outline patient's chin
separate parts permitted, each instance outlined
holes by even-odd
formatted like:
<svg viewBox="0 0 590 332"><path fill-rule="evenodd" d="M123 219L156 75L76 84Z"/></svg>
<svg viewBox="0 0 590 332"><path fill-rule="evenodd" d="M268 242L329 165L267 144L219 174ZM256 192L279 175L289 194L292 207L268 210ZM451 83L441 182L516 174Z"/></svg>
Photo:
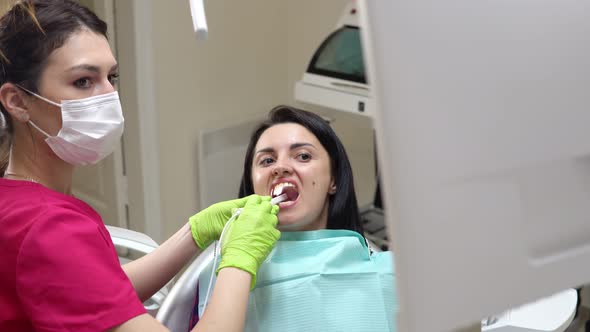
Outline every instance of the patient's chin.
<svg viewBox="0 0 590 332"><path fill-rule="evenodd" d="M277 228L281 231L297 231L301 230L305 227L307 223L305 221L295 220L288 218L283 217L282 219L279 215L279 220Z"/></svg>
<svg viewBox="0 0 590 332"><path fill-rule="evenodd" d="M318 225L308 220L287 220L279 218L279 222L277 228L281 231L308 231L322 229Z"/></svg>
<svg viewBox="0 0 590 332"><path fill-rule="evenodd" d="M305 224L289 223L281 224L280 222L277 227L280 231L298 231L303 230L304 227L305 229Z"/></svg>

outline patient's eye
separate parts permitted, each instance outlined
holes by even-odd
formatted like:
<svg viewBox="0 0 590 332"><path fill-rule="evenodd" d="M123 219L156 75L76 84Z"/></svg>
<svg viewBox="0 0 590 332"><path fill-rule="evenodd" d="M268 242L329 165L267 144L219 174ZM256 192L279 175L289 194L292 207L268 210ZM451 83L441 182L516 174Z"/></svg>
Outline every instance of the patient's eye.
<svg viewBox="0 0 590 332"><path fill-rule="evenodd" d="M312 158L311 154L307 153L301 153L297 155L297 160L305 162L311 160Z"/></svg>
<svg viewBox="0 0 590 332"><path fill-rule="evenodd" d="M274 158L270 157L264 157L260 159L259 164L259 165L263 166L267 166L272 164L274 162Z"/></svg>

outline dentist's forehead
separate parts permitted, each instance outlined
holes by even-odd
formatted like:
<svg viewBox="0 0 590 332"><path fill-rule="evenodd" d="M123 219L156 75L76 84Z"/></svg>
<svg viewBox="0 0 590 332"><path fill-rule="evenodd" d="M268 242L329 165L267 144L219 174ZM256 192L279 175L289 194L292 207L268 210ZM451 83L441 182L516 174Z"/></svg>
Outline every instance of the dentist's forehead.
<svg viewBox="0 0 590 332"><path fill-rule="evenodd" d="M54 50L48 58L48 63L57 66L66 70L84 65L88 65L98 68L107 72L117 65L117 63L111 50L107 39L102 35L86 30L81 30L70 35L61 47Z"/></svg>

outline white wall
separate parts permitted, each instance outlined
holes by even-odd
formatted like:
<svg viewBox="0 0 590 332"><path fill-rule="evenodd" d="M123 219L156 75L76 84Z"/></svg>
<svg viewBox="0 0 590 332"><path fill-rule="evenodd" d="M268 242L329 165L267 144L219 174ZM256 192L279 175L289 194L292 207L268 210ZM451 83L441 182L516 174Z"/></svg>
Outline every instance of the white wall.
<svg viewBox="0 0 590 332"><path fill-rule="evenodd" d="M205 1L209 30L209 40L197 43L193 35L188 1L153 1L154 23L153 34L159 132L163 230L165 236L172 234L193 214L199 209L197 145L200 131L234 124L262 114L277 104L287 102L285 83L287 79L286 35L287 27L284 23L286 15L285 1L244 1Z"/></svg>

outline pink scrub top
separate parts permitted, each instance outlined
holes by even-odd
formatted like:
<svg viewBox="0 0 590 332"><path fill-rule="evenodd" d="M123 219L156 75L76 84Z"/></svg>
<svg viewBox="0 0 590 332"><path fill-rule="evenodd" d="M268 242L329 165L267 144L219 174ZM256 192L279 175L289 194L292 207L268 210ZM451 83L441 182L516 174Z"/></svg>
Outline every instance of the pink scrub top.
<svg viewBox="0 0 590 332"><path fill-rule="evenodd" d="M87 204L75 198L53 191L33 182L0 179L0 331L69 331L84 332L108 330L146 312L131 283L120 266L115 248L100 216Z"/></svg>

